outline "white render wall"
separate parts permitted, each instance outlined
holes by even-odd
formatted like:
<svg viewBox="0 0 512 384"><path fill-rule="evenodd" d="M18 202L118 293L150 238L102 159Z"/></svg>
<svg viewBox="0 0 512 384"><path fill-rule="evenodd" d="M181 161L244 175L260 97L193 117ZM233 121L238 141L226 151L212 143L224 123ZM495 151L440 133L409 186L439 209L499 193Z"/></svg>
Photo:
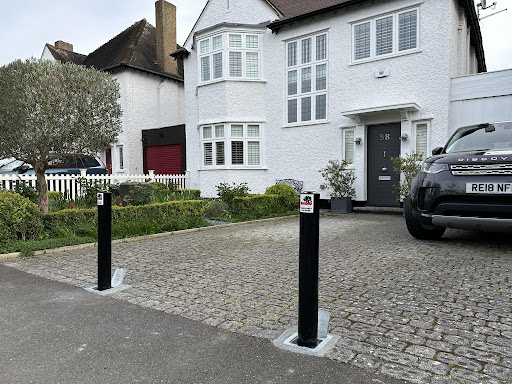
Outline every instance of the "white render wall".
<svg viewBox="0 0 512 384"><path fill-rule="evenodd" d="M402 155L415 149L413 125L417 120L430 122L430 148L444 144L448 137L452 46L450 42L451 15L446 0L392 0L380 3L371 2L332 14L293 24L274 34L269 30L264 33L262 46L263 68L263 81L258 83L224 81L213 85L198 86L198 74L197 51L191 47L192 38L186 47L191 53L185 63L187 118L187 147L188 167L194 187L201 189L203 196L216 196L215 186L222 182L239 182L247 181L252 192L261 193L278 179L290 178L304 181L304 189L320 191L322 198L328 198L328 191L319 189L325 182L318 171L330 160L342 158L342 127L356 127L355 137L362 137L362 145L356 146L353 167L356 173L356 200L366 200L366 125L401 121L399 110L368 115L360 126L351 118L343 117L344 112L369 108L383 108L395 104L416 103L420 108L419 112L411 113L409 120L402 122L402 133L407 133L410 139L402 144ZM328 31L328 123L285 127L286 95L286 62L285 41L321 31ZM420 51L394 57L357 64L351 64L351 23L414 5L420 5ZM223 122L262 122L263 134L262 146L264 166L261 170L200 170L202 158L198 125ZM209 4L198 24L196 31L226 21L219 18L222 13L215 5L224 5L225 1L216 0ZM254 6L262 1L236 0L240 6L239 15L252 14ZM390 77L376 79L374 73L379 68L389 68ZM271 12L251 22L258 23L271 17ZM230 13L229 22L243 22L245 18L234 19Z"/></svg>
<svg viewBox="0 0 512 384"><path fill-rule="evenodd" d="M113 160L112 165L114 173L143 174L143 159L142 130L166 127L185 123L184 90L183 83L138 71L125 70L112 76L120 83L121 97L120 101L123 113L122 118L122 131L118 139L118 143L113 147L112 156ZM119 145L123 146L124 169L120 171L119 164Z"/></svg>

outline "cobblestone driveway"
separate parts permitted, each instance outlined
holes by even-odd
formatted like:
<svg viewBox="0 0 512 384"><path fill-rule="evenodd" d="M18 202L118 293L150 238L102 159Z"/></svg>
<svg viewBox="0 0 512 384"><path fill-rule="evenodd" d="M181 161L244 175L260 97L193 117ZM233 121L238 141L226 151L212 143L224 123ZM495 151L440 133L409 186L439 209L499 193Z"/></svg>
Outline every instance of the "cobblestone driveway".
<svg viewBox="0 0 512 384"><path fill-rule="evenodd" d="M451 230L439 242L417 241L408 235L402 216L352 214L335 216L325 215L321 219L320 258L320 307L332 312L331 332L342 337L328 357L362 367L379 370L385 374L416 383L512 383L512 240L510 235L493 235ZM245 334L273 339L297 321L298 217L221 227L113 245L114 268L121 267L128 269L126 282L134 288L115 294L117 298ZM96 281L96 248L10 261L6 264L38 275L84 287L92 286Z"/></svg>

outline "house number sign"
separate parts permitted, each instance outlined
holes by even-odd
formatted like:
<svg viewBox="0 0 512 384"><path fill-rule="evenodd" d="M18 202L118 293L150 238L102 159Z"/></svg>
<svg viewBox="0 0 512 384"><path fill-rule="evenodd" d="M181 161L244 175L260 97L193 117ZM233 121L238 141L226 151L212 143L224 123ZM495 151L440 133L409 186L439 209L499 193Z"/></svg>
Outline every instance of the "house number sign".
<svg viewBox="0 0 512 384"><path fill-rule="evenodd" d="M389 133L387 134L380 134L380 141L389 141L390 139L390 135Z"/></svg>

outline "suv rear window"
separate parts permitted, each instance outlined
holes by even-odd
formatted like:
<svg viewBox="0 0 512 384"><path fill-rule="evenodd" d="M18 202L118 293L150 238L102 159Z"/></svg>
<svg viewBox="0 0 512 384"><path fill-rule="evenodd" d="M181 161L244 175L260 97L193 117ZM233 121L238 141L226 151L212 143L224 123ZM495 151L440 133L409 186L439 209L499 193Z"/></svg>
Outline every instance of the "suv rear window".
<svg viewBox="0 0 512 384"><path fill-rule="evenodd" d="M503 123L485 124L475 126L467 127L456 132L449 141L446 146L445 152L450 153L467 151L490 150L503 150L512 149L512 122L507 122Z"/></svg>

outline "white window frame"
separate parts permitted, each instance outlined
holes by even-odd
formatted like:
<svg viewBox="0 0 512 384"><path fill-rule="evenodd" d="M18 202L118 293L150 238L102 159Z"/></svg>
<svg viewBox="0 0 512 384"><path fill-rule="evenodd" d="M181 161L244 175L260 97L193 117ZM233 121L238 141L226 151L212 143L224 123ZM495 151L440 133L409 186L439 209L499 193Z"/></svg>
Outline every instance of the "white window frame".
<svg viewBox="0 0 512 384"><path fill-rule="evenodd" d="M354 136L353 147L354 145L354 157L350 166L348 167L350 168L354 167L355 159L355 148L356 146L355 142L356 134L356 127L346 127L348 128L344 128L341 130L342 134L342 159L346 160L346 132L352 131Z"/></svg>
<svg viewBox="0 0 512 384"><path fill-rule="evenodd" d="M263 160L264 156L263 145L263 123L259 122L231 122L227 123L220 123L208 124L200 126L201 158L201 162L200 169L204 170L211 169L259 169L263 168ZM232 164L232 153L231 146L233 141L239 141L243 142L243 164ZM248 142L259 142L259 164L255 165L249 165ZM224 142L224 165L216 165L217 159L216 146L215 142ZM204 144L212 142L212 165L205 165L205 155ZM259 137L248 137L248 126L257 125L259 128ZM243 129L242 137L233 137L231 131L231 127L241 125ZM204 139L203 131L205 127L212 127L212 138ZM215 127L224 125L224 137L216 137Z"/></svg>
<svg viewBox="0 0 512 384"><path fill-rule="evenodd" d="M329 89L329 36L328 31L324 30L312 34L299 37L285 42L285 64L286 68L285 85L286 98L285 103L285 126L290 127L294 126L311 125L321 123L328 121L329 101L328 93ZM316 90L317 85L316 68L324 64L326 68L326 84L324 89L320 90ZM326 101L325 118L316 119L316 97L325 95ZM302 70L306 68L311 68L311 90L308 92L302 92ZM311 39L311 61L307 63L302 64L302 42L307 39ZM326 42L326 50L324 59L317 60L317 37L325 34ZM302 98L311 97L311 116L310 120L302 120ZM296 70L297 86L297 92L293 95L288 94L288 74ZM289 122L289 118L288 105L290 100L297 100L297 121L293 122ZM296 64L289 66L288 48L293 43L297 43L296 58Z"/></svg>
<svg viewBox="0 0 512 384"><path fill-rule="evenodd" d="M426 148L427 153L425 155L424 159L428 158L431 154L431 121L429 120L418 120L413 123L413 128L414 152L418 152L417 143L417 129L418 125L426 125L427 127L427 150Z"/></svg>
<svg viewBox="0 0 512 384"><path fill-rule="evenodd" d="M262 44L261 31L233 30L228 29L216 32L206 36L202 37L197 40L198 65L198 81L199 85L203 85L227 80L244 81L261 81L262 77L262 69L261 46ZM240 52L242 59L242 76L230 76L229 60L230 52ZM258 76L247 76L247 53L257 53L258 57L257 68L258 72ZM222 52L222 77L214 78L214 66L213 56ZM210 68L210 76L209 80L203 80L202 75L202 60L207 57L209 58ZM241 39L242 47L237 48L229 46L229 35L241 35ZM247 36L257 36L257 48L247 48ZM222 36L222 47L215 50L213 48L213 39L218 36ZM208 40L210 48L208 52L201 53L201 42Z"/></svg>
<svg viewBox="0 0 512 384"><path fill-rule="evenodd" d="M352 23L352 36L351 40L352 44L351 55L351 62L354 64L365 62L378 60L386 58L404 55L415 52L419 52L421 50L420 45L421 14L419 6L415 6L388 13L379 15ZM405 13L411 12L412 11L417 11L416 38L416 47L410 49L399 51L399 15ZM388 17L393 16L393 48L391 53L380 55L376 55L376 47L377 43L376 34L376 21ZM360 25L370 22L370 56L365 58L357 59L355 57L356 53L355 49L356 45L355 38L356 40L355 28Z"/></svg>
<svg viewBox="0 0 512 384"><path fill-rule="evenodd" d="M118 169L119 171L123 171L125 170L124 163L125 163L124 158L125 160L123 145L118 145L117 148L117 157Z"/></svg>

